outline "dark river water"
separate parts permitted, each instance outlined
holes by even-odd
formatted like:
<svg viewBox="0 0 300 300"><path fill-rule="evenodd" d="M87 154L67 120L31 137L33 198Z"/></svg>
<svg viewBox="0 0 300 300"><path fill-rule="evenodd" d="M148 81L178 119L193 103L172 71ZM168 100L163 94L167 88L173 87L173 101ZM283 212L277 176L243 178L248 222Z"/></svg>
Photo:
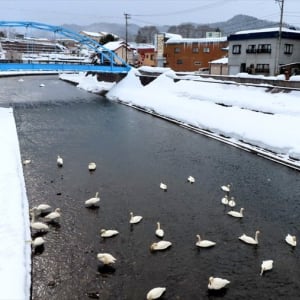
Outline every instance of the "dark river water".
<svg viewBox="0 0 300 300"><path fill-rule="evenodd" d="M13 106L19 139L22 159L31 159L32 163L23 167L29 203L31 207L40 203L48 203L54 208L59 207L63 213L59 224L51 225L50 230L45 236L45 248L32 256L32 300L68 299L137 300L146 299L147 291L158 286L165 286L167 290L162 299L174 300L215 299L300 299L300 261L299 248L292 249L284 240L288 232L300 238L300 176L296 171L192 132L173 124L81 90L60 80L55 76L25 77L23 82L18 82L18 78L1 78L0 103L5 106ZM232 182L232 193L237 203L236 210L245 207L244 218L238 219L226 215L228 209L221 204L223 193L219 186ZM158 220L165 232L165 240L172 241L172 246L165 251L152 253L149 249L150 245L159 239L154 235ZM208 292L207 285L209 276L226 278L231 281L227 289L216 293ZM96 257L99 252L111 253L117 260L113 266L103 267ZM244 233L253 237L256 230L261 232L258 246L244 244L237 238ZM195 247L196 234L216 242L216 247L208 249ZM84 201L94 196L97 191L100 196L100 207L96 209L85 209ZM108 239L100 238L100 228L116 229L120 232L118 236ZM260 276L260 264L267 259L275 260L273 269ZM134 214L144 216L140 224L129 225L129 214L132 210ZM90 161L97 162L96 172L90 173L87 166ZM58 168L56 164L57 154L64 158L64 167ZM167 192L162 191L159 187L161 181L168 185ZM190 185L186 179L191 174L197 181ZM40 88L40 83L44 83L46 87Z"/></svg>

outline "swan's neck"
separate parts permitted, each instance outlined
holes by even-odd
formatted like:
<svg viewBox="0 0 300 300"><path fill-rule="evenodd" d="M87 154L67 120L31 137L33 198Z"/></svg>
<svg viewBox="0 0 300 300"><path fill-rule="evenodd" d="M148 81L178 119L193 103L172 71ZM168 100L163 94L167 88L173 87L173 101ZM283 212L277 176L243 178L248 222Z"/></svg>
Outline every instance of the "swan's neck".
<svg viewBox="0 0 300 300"><path fill-rule="evenodd" d="M35 221L35 215L34 210L31 214L32 218L32 223L36 222Z"/></svg>
<svg viewBox="0 0 300 300"><path fill-rule="evenodd" d="M97 191L95 197L97 198L99 193Z"/></svg>
<svg viewBox="0 0 300 300"><path fill-rule="evenodd" d="M255 241L258 242L258 234L260 233L256 232L255 237Z"/></svg>
<svg viewBox="0 0 300 300"><path fill-rule="evenodd" d="M197 235L198 242L202 241L201 240L201 239L200 235Z"/></svg>
<svg viewBox="0 0 300 300"><path fill-rule="evenodd" d="M160 224L161 223L157 222L157 227L158 231L160 228Z"/></svg>

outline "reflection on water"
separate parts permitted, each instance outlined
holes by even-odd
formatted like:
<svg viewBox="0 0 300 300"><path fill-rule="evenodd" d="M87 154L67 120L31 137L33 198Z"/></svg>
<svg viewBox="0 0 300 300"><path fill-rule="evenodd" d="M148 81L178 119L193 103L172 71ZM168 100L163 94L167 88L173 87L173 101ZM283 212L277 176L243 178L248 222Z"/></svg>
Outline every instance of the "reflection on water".
<svg viewBox="0 0 300 300"><path fill-rule="evenodd" d="M46 241L44 251L38 255L33 255L33 276L32 299L109 299L136 300L145 299L147 291L157 286L165 286L167 290L162 299L299 299L299 249L293 249L283 241L287 232L299 236L299 174L295 171L191 132L164 121L79 90L52 77L25 79L22 84L27 85L11 97L11 87L17 85L15 78L6 79L8 88L1 91L0 102L6 96L11 98L14 105L22 158L31 159L32 163L23 167L30 206L45 202L62 209L60 226L51 226L49 232L44 237ZM245 207L244 218L238 219L226 215L228 209L221 204L223 193L219 186L232 182L232 195L236 200L236 210ZM172 247L165 251L152 253L149 248L152 243L159 240L154 234L158 220L165 232L165 240L172 241ZM207 285L209 276L226 278L231 281L227 289L217 292L208 292ZM114 265L104 267L96 260L99 252L111 253L117 260ZM256 230L260 230L259 245L255 247L241 242L238 237L244 233L253 237ZM196 234L217 243L215 247L208 249L196 247ZM84 201L94 196L97 191L100 197L100 208L93 210L85 208ZM274 269L260 276L261 261L268 259L274 259ZM105 240L100 237L100 228L119 230L120 235ZM143 220L138 224L129 226L130 211L137 215L143 215ZM58 168L56 164L57 155L64 157L64 167ZM94 160L98 168L92 173L88 171L88 164ZM169 186L166 193L159 188L160 182L164 182ZM186 182L189 175L193 175L197 181L193 184ZM40 91L38 85L42 79L46 86Z"/></svg>

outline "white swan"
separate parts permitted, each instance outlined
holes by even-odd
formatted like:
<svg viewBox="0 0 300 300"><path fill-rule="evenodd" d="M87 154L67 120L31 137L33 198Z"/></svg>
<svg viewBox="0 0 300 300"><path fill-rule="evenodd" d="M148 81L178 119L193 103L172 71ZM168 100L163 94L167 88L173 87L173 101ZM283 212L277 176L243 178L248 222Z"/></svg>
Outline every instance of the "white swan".
<svg viewBox="0 0 300 300"><path fill-rule="evenodd" d="M196 235L197 239L196 246L201 247L205 247L205 248L214 246L215 244L216 246L216 243L212 241L206 240L201 240L201 238L199 234Z"/></svg>
<svg viewBox="0 0 300 300"><path fill-rule="evenodd" d="M226 195L221 199L221 203L224 205L228 205L229 200L228 195Z"/></svg>
<svg viewBox="0 0 300 300"><path fill-rule="evenodd" d="M49 230L49 226L48 225L41 222L36 222L35 219L35 209L32 209L34 210L30 213L32 218L32 219L30 223L30 227L35 230L38 231L43 232L47 232Z"/></svg>
<svg viewBox="0 0 300 300"><path fill-rule="evenodd" d="M167 185L161 182L160 184L160 188L165 191L167 191Z"/></svg>
<svg viewBox="0 0 300 300"><path fill-rule="evenodd" d="M212 277L209 277L208 289L213 290L219 290L227 286L230 282L229 280L221 278L219 278L211 276Z"/></svg>
<svg viewBox="0 0 300 300"><path fill-rule="evenodd" d="M294 247L297 245L296 238L296 236L294 235L287 234L286 238L285 236L285 241L290 245Z"/></svg>
<svg viewBox="0 0 300 300"><path fill-rule="evenodd" d="M23 166L24 165L30 164L31 162L31 160L30 159L27 159L23 160L22 164L23 162Z"/></svg>
<svg viewBox="0 0 300 300"><path fill-rule="evenodd" d="M57 165L60 167L64 166L63 165L63 161L62 156L61 158L58 154L57 159Z"/></svg>
<svg viewBox="0 0 300 300"><path fill-rule="evenodd" d="M227 214L233 217L240 218L241 218L245 215L243 215L244 208L242 208L241 207L240 212L231 210L232 211L227 212Z"/></svg>
<svg viewBox="0 0 300 300"><path fill-rule="evenodd" d="M54 211L48 214L44 217L46 222L52 222L57 221L59 220L61 216L61 212L60 208L56 208Z"/></svg>
<svg viewBox="0 0 300 300"><path fill-rule="evenodd" d="M155 251L164 250L168 248L172 245L172 243L168 241L158 241L160 242L155 242L151 244L150 249L151 251Z"/></svg>
<svg viewBox="0 0 300 300"><path fill-rule="evenodd" d="M40 87L45 87L45 85L46 84L42 83L41 82Z"/></svg>
<svg viewBox="0 0 300 300"><path fill-rule="evenodd" d="M88 165L89 172L90 171L94 171L96 168L96 163L94 162L90 162Z"/></svg>
<svg viewBox="0 0 300 300"><path fill-rule="evenodd" d="M157 222L157 228L155 232L156 235L161 238L164 237L164 231L165 230L161 229L160 224L160 222Z"/></svg>
<svg viewBox="0 0 300 300"><path fill-rule="evenodd" d="M32 245L33 250L34 249L43 245L44 245L45 241L42 237L36 237L34 240L30 241Z"/></svg>
<svg viewBox="0 0 300 300"><path fill-rule="evenodd" d="M50 213L52 209L50 205L46 204L39 204L38 206L34 207L31 209L30 210L31 213L34 209L35 210L35 214L36 216L47 213Z"/></svg>
<svg viewBox="0 0 300 300"><path fill-rule="evenodd" d="M273 260L264 260L261 265L261 270L260 275L264 275L263 274L264 271L271 270L273 267Z"/></svg>
<svg viewBox="0 0 300 300"><path fill-rule="evenodd" d="M95 197L93 197L85 201L85 207L95 207L99 206L100 198L99 196L98 198L98 194L100 193L96 192Z"/></svg>
<svg viewBox="0 0 300 300"><path fill-rule="evenodd" d="M162 295L166 290L166 288L164 287L158 287L151 289L147 294L146 298L148 299L146 300L152 300L160 298Z"/></svg>
<svg viewBox="0 0 300 300"><path fill-rule="evenodd" d="M18 78L18 82L24 82L24 79L20 78L19 80Z"/></svg>
<svg viewBox="0 0 300 300"><path fill-rule="evenodd" d="M140 216L134 216L132 211L131 213L130 211L130 224L134 224L139 223L142 219L144 217Z"/></svg>
<svg viewBox="0 0 300 300"><path fill-rule="evenodd" d="M233 207L237 206L236 205L235 199L236 198L232 197L231 198L228 202L228 206Z"/></svg>
<svg viewBox="0 0 300 300"><path fill-rule="evenodd" d="M116 262L116 258L110 254L108 253L98 253L97 255L97 259L103 263L104 265L108 265Z"/></svg>
<svg viewBox="0 0 300 300"><path fill-rule="evenodd" d="M221 186L221 188L224 192L229 193L230 191L230 189L231 185L229 184L227 185L225 185Z"/></svg>
<svg viewBox="0 0 300 300"><path fill-rule="evenodd" d="M187 178L188 182L193 183L195 182L195 178L192 176L190 176Z"/></svg>
<svg viewBox="0 0 300 300"><path fill-rule="evenodd" d="M258 234L261 232L257 230L255 233L255 237L253 238L244 234L238 238L240 239L240 240L246 243L256 245L258 244Z"/></svg>
<svg viewBox="0 0 300 300"><path fill-rule="evenodd" d="M104 229L101 229L100 233L101 237L111 237L116 235L120 233L116 230L111 230L113 229L108 230Z"/></svg>

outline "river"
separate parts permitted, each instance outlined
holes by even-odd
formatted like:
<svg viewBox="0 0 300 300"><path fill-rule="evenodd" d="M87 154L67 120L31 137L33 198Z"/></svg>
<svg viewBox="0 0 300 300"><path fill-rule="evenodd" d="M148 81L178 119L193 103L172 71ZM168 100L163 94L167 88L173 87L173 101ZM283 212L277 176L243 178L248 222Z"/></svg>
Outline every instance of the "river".
<svg viewBox="0 0 300 300"><path fill-rule="evenodd" d="M50 231L43 237L47 241L43 250L32 255L32 300L66 300L70 299L135 300L145 299L148 291L155 286L165 286L167 290L162 299L183 300L206 299L300 299L299 248L293 249L283 240L288 232L299 237L300 185L299 172L190 131L168 122L120 104L109 101L104 97L85 92L52 76L28 76L20 83L17 77L1 78L0 104L6 106L13 106L17 127L22 159L31 159L32 163L23 167L30 207L42 203L48 203L54 208L59 207L63 213L60 222L51 226ZM244 216L241 220L227 215L229 209L220 204L224 193L219 186L232 183L230 195L235 197L237 205L234 209L244 208ZM154 234L158 220L165 232L165 240L172 241L172 246L163 252L150 252L150 244L159 240ZM218 292L210 292L207 288L209 276L221 277L230 280L228 288ZM99 252L111 253L117 260L113 266L103 267L96 257ZM244 233L253 237L256 230L260 230L258 246L244 244L237 238ZM216 246L209 249L195 247L196 234L216 242ZM100 207L96 209L85 208L84 201L94 196L97 191L100 196ZM265 259L274 259L274 268L260 277L260 264ZM119 235L106 239L99 237L102 228L119 230ZM139 224L129 225L129 214L132 210L134 214L144 216ZM64 167L58 168L56 164L57 154L64 158ZM87 170L90 161L96 162L98 168L92 173ZM158 187L161 181L169 185L166 193ZM194 176L196 181L193 185L187 182L188 175Z"/></svg>

